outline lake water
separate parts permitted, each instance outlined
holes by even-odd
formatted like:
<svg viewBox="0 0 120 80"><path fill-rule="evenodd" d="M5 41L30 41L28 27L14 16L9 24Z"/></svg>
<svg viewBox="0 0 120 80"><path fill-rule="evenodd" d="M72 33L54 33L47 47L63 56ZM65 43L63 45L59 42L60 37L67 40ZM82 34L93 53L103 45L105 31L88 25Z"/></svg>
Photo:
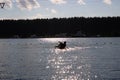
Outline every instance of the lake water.
<svg viewBox="0 0 120 80"><path fill-rule="evenodd" d="M35 39L0 39L0 80L120 80L120 38L37 38ZM54 46L58 44L56 43L59 41L67 41L67 49L59 50L61 49L55 49Z"/></svg>

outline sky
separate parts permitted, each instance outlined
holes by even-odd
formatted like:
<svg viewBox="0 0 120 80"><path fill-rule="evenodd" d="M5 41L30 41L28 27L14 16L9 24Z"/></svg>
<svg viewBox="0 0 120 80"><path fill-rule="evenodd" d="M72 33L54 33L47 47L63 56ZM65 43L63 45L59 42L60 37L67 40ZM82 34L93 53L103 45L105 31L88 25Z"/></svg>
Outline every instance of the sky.
<svg viewBox="0 0 120 80"><path fill-rule="evenodd" d="M5 3L4 9L0 8L0 19L32 19L41 18L55 18L72 17L98 17L115 16L120 16L120 0L0 0L0 3Z"/></svg>

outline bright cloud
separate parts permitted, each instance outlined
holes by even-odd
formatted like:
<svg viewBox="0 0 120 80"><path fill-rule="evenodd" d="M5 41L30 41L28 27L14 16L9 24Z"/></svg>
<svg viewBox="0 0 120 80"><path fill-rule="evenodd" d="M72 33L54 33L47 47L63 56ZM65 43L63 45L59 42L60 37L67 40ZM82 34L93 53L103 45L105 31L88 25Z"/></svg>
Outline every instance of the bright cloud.
<svg viewBox="0 0 120 80"><path fill-rule="evenodd" d="M18 7L21 9L26 9L31 10L31 9L40 7L40 6L37 0L16 0L17 4L18 2Z"/></svg>
<svg viewBox="0 0 120 80"><path fill-rule="evenodd" d="M51 11L54 15L55 14L58 12L54 9L51 9Z"/></svg>
<svg viewBox="0 0 120 80"><path fill-rule="evenodd" d="M29 18L30 19L31 18L32 19L43 18L45 17L41 14L39 13L37 14L36 15Z"/></svg>
<svg viewBox="0 0 120 80"><path fill-rule="evenodd" d="M54 9L45 8L47 9L45 10L54 14L56 14L58 12Z"/></svg>
<svg viewBox="0 0 120 80"><path fill-rule="evenodd" d="M84 0L78 0L78 3L81 5L85 5L86 3L85 4Z"/></svg>
<svg viewBox="0 0 120 80"><path fill-rule="evenodd" d="M112 4L112 1L110 0L103 0L104 3L110 5Z"/></svg>
<svg viewBox="0 0 120 80"><path fill-rule="evenodd" d="M66 0L49 0L54 4L65 4L66 2Z"/></svg>
<svg viewBox="0 0 120 80"><path fill-rule="evenodd" d="M16 2L17 3L19 8L22 9L26 9L31 10L31 9L40 7L40 5L37 0L0 0L1 4L3 1L5 3L5 7L10 7L11 8L13 3Z"/></svg>

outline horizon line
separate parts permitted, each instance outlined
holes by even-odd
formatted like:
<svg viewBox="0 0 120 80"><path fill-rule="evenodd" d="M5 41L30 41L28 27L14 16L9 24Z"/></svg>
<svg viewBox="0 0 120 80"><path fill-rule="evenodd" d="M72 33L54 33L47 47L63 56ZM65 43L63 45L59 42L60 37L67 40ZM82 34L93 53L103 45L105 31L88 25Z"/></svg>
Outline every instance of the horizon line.
<svg viewBox="0 0 120 80"><path fill-rule="evenodd" d="M112 17L110 18L116 17L120 17L120 16L72 16L70 17L57 17L45 18L32 18L34 19L28 18L24 19L24 18L15 19L13 18L14 19L7 18L9 19L6 18L0 19L0 21L3 20L31 20L44 19L58 19L67 18L65 19L74 18L105 18Z"/></svg>

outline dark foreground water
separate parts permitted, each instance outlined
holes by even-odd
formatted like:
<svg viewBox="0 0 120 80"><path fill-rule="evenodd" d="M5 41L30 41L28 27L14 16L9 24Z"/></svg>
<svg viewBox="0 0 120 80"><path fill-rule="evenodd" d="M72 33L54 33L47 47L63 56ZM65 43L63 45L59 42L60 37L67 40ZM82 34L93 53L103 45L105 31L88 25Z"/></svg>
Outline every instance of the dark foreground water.
<svg viewBox="0 0 120 80"><path fill-rule="evenodd" d="M37 39L0 39L0 80L120 80L120 38L39 38ZM54 46L57 45L57 41L67 41L67 44L68 48L64 50L55 49Z"/></svg>

